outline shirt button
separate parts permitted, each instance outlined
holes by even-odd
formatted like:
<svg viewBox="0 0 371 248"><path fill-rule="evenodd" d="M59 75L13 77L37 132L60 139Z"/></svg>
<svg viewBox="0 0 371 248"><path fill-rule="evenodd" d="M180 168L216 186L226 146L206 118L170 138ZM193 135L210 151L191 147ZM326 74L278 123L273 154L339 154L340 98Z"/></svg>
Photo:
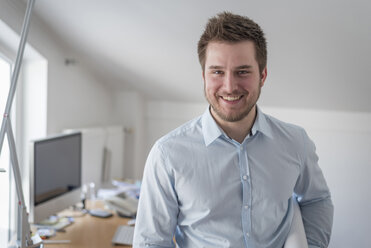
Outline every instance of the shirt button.
<svg viewBox="0 0 371 248"><path fill-rule="evenodd" d="M240 146L240 150L242 151L243 150L243 146Z"/></svg>
<svg viewBox="0 0 371 248"><path fill-rule="evenodd" d="M249 178L247 177L249 176L245 175L243 176L243 180L247 181L246 180Z"/></svg>
<svg viewBox="0 0 371 248"><path fill-rule="evenodd" d="M249 205L245 205L244 208L247 209L249 208Z"/></svg>
<svg viewBox="0 0 371 248"><path fill-rule="evenodd" d="M247 231L246 233L246 237L248 238L249 237L249 233Z"/></svg>

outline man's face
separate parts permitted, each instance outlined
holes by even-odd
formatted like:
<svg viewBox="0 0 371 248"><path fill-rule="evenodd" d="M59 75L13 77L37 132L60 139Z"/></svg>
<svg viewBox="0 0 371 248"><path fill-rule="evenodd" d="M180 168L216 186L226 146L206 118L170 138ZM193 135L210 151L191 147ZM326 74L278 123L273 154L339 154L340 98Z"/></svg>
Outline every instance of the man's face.
<svg viewBox="0 0 371 248"><path fill-rule="evenodd" d="M229 122L235 122L244 119L254 107L259 97L261 88L263 85L267 74L266 67L260 75L258 63L255 58L255 50L254 43L250 41L243 41L238 43L210 42L207 48L206 55L205 68L203 74L205 95L211 107L211 113L217 120Z"/></svg>

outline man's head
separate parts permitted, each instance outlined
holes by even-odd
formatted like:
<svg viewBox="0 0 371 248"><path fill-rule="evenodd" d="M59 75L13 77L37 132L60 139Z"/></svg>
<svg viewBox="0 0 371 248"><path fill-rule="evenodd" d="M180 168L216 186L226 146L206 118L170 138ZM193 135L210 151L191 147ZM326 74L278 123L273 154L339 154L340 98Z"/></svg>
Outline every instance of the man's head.
<svg viewBox="0 0 371 248"><path fill-rule="evenodd" d="M263 32L258 25L248 18L224 12L209 20L204 33L201 37L198 48L199 56L202 67L202 74L204 81L204 87L205 95L211 107L211 113L219 124L243 121L251 121L255 116L254 112L256 103L260 94L261 88L264 84L267 75L266 62L266 43Z"/></svg>
<svg viewBox="0 0 371 248"><path fill-rule="evenodd" d="M216 42L235 43L243 41L253 41L255 48L255 56L258 63L260 72L262 72L266 66L267 62L267 46L265 37L263 32L259 25L249 18L242 16L233 14L229 12L223 12L214 17L209 19L204 32L201 37L198 43L198 54L200 63L203 71L205 70L206 52L209 42Z"/></svg>

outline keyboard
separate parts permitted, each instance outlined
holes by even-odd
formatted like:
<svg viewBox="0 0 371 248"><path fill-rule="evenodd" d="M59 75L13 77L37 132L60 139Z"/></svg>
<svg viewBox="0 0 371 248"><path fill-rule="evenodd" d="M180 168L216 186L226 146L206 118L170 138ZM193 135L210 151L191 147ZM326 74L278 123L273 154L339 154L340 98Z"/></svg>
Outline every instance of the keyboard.
<svg viewBox="0 0 371 248"><path fill-rule="evenodd" d="M112 243L114 244L123 245L132 245L133 241L134 231L134 227L130 226L122 225L118 226L118 227L114 236L112 239Z"/></svg>

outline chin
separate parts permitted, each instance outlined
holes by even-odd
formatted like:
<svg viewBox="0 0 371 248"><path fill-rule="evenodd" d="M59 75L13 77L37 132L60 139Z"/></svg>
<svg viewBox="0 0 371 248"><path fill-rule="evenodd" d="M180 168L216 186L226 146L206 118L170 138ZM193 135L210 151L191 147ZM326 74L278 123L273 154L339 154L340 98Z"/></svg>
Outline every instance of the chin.
<svg viewBox="0 0 371 248"><path fill-rule="evenodd" d="M217 108L213 108L216 115L221 119L228 122L235 122L239 121L243 119L247 116L246 112L241 112L240 110L237 114L236 112L232 113L229 111L221 111L221 110Z"/></svg>
<svg viewBox="0 0 371 248"><path fill-rule="evenodd" d="M215 113L223 120L229 122L237 122L242 120L248 116L249 114L253 109L255 105L256 104L252 104L252 105L247 106L241 110L242 109L235 111L226 111L220 108L213 108Z"/></svg>

